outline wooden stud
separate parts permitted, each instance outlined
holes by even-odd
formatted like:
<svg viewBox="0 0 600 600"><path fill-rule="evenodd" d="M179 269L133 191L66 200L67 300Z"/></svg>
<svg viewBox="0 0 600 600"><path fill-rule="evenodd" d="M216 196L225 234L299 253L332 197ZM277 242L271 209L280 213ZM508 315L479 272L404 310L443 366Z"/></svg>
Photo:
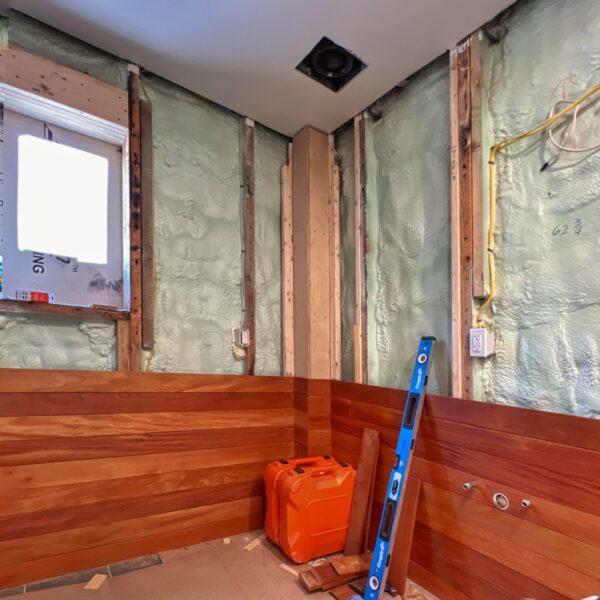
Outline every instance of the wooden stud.
<svg viewBox="0 0 600 600"><path fill-rule="evenodd" d="M130 312L130 370L139 371L141 367L142 333L142 255L141 246L142 242L141 203L141 131L140 86L139 75L133 72L129 72L129 149L130 171Z"/></svg>
<svg viewBox="0 0 600 600"><path fill-rule="evenodd" d="M117 371L130 371L130 323L127 321L118 321L116 325L117 355Z"/></svg>
<svg viewBox="0 0 600 600"><path fill-rule="evenodd" d="M155 289L154 272L154 218L153 195L153 161L152 122L152 108L149 101L141 100L141 156L142 166L141 175L142 247L142 347L147 350L154 348Z"/></svg>
<svg viewBox="0 0 600 600"><path fill-rule="evenodd" d="M354 334L354 355L355 381L359 383L368 383L368 350L367 327L367 253L366 194L365 127L365 115L357 115L354 120L355 184L355 258L356 280L356 310Z"/></svg>
<svg viewBox="0 0 600 600"><path fill-rule="evenodd" d="M483 175L482 138L482 72L479 35L479 30L470 36L470 83L471 105L471 175L472 215L473 289L473 297L482 298L486 296L485 281L485 261L487 252L483 220L482 208L484 197L483 189L484 183Z"/></svg>
<svg viewBox="0 0 600 600"><path fill-rule="evenodd" d="M330 230L329 234L330 254L330 272L329 276L331 288L330 293L330 325L331 331L330 335L331 347L330 353L331 367L331 379L341 379L341 292L340 269L340 169L335 157L334 136L329 134L329 172L330 194L330 214L329 218Z"/></svg>
<svg viewBox="0 0 600 600"><path fill-rule="evenodd" d="M293 220L292 187L291 175L292 171L292 145L291 142L288 146L288 162L281 167L282 237L282 306L283 336L283 374L287 376L294 376L294 322L293 249Z"/></svg>
<svg viewBox="0 0 600 600"><path fill-rule="evenodd" d="M450 52L451 155L451 239L452 317L452 395L472 399L472 366L469 354L469 331L473 323L472 297L473 293L472 275L473 261L473 220L471 156L471 119L470 43L469 37Z"/></svg>
<svg viewBox="0 0 600 600"><path fill-rule="evenodd" d="M245 118L243 123L242 144L242 182L243 186L244 238L245 242L244 247L243 266L244 280L243 278L245 306L244 324L249 333L249 344L246 349L245 372L249 375L254 375L256 355L256 294L255 271L255 182L254 163L255 141L255 126L253 120Z"/></svg>
<svg viewBox="0 0 600 600"><path fill-rule="evenodd" d="M95 78L87 74L31 53L15 44L11 44L7 47L0 48L0 82L37 95L92 115L126 127L128 122L128 110L127 95L125 91Z"/></svg>
<svg viewBox="0 0 600 600"><path fill-rule="evenodd" d="M0 300L0 313L34 314L49 315L86 320L115 321L129 321L129 312L100 307L83 307L63 305L21 301L6 299Z"/></svg>

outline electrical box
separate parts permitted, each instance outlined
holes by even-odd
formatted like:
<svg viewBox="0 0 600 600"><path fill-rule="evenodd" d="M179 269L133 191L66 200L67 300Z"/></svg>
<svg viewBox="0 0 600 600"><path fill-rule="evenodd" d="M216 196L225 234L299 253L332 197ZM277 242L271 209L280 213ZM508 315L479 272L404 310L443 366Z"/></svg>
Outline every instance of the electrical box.
<svg viewBox="0 0 600 600"><path fill-rule="evenodd" d="M484 358L494 354L495 350L495 341L494 334L490 331L484 328L474 328L470 330L470 356Z"/></svg>
<svg viewBox="0 0 600 600"><path fill-rule="evenodd" d="M235 327L232 332L233 334L233 342L235 346L242 348L247 348L249 345L249 330L244 328L239 327Z"/></svg>

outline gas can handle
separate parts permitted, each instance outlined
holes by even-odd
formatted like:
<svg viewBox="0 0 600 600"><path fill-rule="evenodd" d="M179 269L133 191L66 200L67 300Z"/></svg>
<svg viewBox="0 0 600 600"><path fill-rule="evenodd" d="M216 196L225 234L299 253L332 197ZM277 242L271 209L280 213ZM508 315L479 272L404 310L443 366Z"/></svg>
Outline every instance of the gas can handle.
<svg viewBox="0 0 600 600"><path fill-rule="evenodd" d="M324 457L309 457L302 459L298 459L295 461L297 466L309 466L313 465L317 466L319 463L323 458Z"/></svg>
<svg viewBox="0 0 600 600"><path fill-rule="evenodd" d="M334 473L338 470L338 466L325 466L319 469L311 470L309 473L310 476L316 478L316 477L320 477Z"/></svg>

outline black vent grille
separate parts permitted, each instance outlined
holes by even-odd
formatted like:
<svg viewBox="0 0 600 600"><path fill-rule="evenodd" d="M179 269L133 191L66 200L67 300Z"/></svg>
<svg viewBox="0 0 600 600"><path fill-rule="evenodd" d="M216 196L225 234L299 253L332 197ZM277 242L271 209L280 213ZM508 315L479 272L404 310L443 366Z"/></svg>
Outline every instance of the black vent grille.
<svg viewBox="0 0 600 600"><path fill-rule="evenodd" d="M351 52L338 45L328 38L324 36L298 65L297 69L333 91L337 92L348 83L361 71L366 68L366 64Z"/></svg>

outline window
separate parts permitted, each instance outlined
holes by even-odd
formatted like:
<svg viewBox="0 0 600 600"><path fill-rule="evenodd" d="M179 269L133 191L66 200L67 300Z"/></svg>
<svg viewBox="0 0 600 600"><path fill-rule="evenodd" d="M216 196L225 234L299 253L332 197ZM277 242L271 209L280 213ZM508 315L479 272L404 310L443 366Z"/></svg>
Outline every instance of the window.
<svg viewBox="0 0 600 600"><path fill-rule="evenodd" d="M17 220L18 250L74 257L80 262L107 264L108 160L104 157L51 141L28 135L20 135L18 139Z"/></svg>
<svg viewBox="0 0 600 600"><path fill-rule="evenodd" d="M73 306L97 306L126 310L129 306L129 277L127 243L128 236L127 181L126 155L127 129L40 98L18 91L13 96L7 86L1 86L4 102L1 113L4 136L0 136L0 158L5 178L0 190L0 268L3 272L1 294L6 299L44 301Z"/></svg>

